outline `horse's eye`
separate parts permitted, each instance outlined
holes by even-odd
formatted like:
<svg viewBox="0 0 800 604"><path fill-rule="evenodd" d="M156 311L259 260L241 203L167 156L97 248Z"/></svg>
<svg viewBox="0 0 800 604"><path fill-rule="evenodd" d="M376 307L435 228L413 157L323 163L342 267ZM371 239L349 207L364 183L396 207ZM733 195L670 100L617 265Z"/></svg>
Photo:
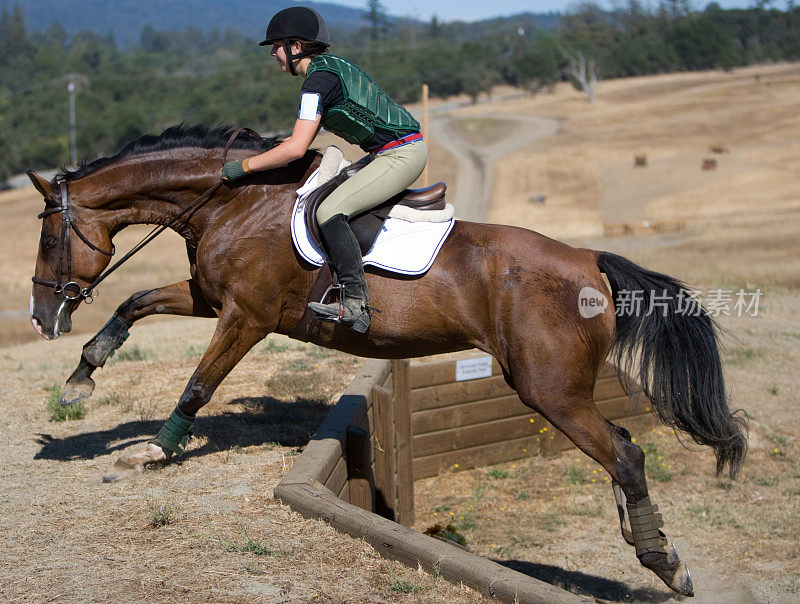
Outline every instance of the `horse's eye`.
<svg viewBox="0 0 800 604"><path fill-rule="evenodd" d="M41 238L42 244L42 248L45 250L49 250L57 247L59 241L58 238L52 235L46 235Z"/></svg>

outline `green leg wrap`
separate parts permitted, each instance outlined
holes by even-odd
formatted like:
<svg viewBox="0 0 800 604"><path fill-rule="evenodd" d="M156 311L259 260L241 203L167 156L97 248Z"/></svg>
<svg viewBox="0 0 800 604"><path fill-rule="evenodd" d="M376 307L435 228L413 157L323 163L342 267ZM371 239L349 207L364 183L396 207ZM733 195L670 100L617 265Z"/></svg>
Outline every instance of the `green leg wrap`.
<svg viewBox="0 0 800 604"><path fill-rule="evenodd" d="M194 418L186 415L176 408L169 417L155 438L149 441L178 455L184 454L184 448L190 437L193 433L193 426Z"/></svg>

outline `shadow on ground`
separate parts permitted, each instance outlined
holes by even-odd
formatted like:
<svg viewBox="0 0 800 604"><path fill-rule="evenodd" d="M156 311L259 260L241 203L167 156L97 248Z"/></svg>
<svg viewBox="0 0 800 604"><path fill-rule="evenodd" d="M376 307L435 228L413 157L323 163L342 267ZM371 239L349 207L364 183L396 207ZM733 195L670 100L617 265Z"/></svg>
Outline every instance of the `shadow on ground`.
<svg viewBox="0 0 800 604"><path fill-rule="evenodd" d="M497 563L536 579L577 594L597 598L601 600L615 602L648 602L659 603L684 599L679 596L662 590L644 588L632 589L621 582L576 571L570 571L552 565L538 564L520 560L496 560Z"/></svg>
<svg viewBox="0 0 800 604"><path fill-rule="evenodd" d="M244 407L244 411L226 412L216 415L198 417L195 423L195 436L207 436L207 440L201 447L188 451L181 460L238 447L260 446L269 443L290 447L304 447L314 434L331 407L323 402L311 399L301 399L291 402L268 397L249 397L231 400L228 404ZM60 438L44 433L37 434L37 442L43 446L33 459L65 461L92 459L126 449L133 445L144 443L153 438L163 424L163 420L129 421L107 430L87 432Z"/></svg>

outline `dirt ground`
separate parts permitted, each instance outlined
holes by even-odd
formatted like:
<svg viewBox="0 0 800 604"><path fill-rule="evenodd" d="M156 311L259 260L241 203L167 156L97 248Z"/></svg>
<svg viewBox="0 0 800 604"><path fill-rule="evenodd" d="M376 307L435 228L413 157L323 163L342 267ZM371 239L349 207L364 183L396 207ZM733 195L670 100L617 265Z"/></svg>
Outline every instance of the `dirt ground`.
<svg viewBox="0 0 800 604"><path fill-rule="evenodd" d="M97 388L83 419L52 423L46 404L53 384L62 385L79 358L81 346L130 292L182 279L187 269L181 240L165 235L108 281L96 303L75 313L75 332L51 343L37 341L26 316L42 200L27 189L0 194L0 293L0 367L4 396L0 402L0 527L5 538L0 560L0 598L4 601L357 602L482 602L475 593L378 557L368 545L338 534L321 522L305 520L271 499L272 490L360 364L358 359L277 338L260 343L225 381L201 415L188 455L126 483L105 485L99 479L121 451L149 439L172 409L209 339L214 322L198 319L148 318L136 327L116 358L97 374ZM621 253L646 266L684 279L705 291L761 291L758 316L719 316L726 329L725 369L733 406L746 408L750 418L750 459L739 482L715 478L710 452L684 449L665 428L634 435L649 450L651 494L665 516L666 530L692 572L699 601L796 601L798 597L798 497L800 491L798 390L800 283L800 112L800 64L600 82L594 105L568 86L548 93L453 110L453 117L469 120L530 115L559 120L559 132L503 159L495 167L489 221L526 226L571 243ZM672 594L641 566L620 537L610 489L597 465L575 451L550 460L536 458L417 482L417 517L421 529L453 514L472 549L546 580L611 601L669 601ZM687 224L681 234L602 239L604 222L680 220ZM431 180L455 174L454 160L434 143ZM121 251L136 242L144 230L128 229L114 241ZM699 170L705 157L717 158L717 171ZM633 156L646 153L649 167L633 168ZM712 155L709 146L726 146L726 153Z"/></svg>

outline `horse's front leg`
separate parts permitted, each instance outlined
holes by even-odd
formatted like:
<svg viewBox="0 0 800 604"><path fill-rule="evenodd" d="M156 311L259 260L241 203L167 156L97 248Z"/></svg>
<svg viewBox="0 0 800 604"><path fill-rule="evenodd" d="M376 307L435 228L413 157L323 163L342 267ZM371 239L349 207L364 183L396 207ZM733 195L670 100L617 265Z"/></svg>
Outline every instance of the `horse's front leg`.
<svg viewBox="0 0 800 604"><path fill-rule="evenodd" d="M90 397L93 392L95 384L91 376L95 369L103 366L128 336L128 331L134 322L153 314L167 314L184 316L215 317L216 313L207 303L194 280L188 280L159 288L137 292L128 298L116 311L100 331L84 345L81 359L78 366L67 381L61 395L60 405L69 405Z"/></svg>
<svg viewBox="0 0 800 604"><path fill-rule="evenodd" d="M108 474L103 477L103 482L115 482L137 473L141 473L146 465L166 460L174 454L181 454L185 445L192 433L195 416L198 410L207 403L220 383L252 347L272 331L277 324L277 318L272 324L261 321L249 321L242 309L236 308L234 312L225 311L221 316L211 343L187 385L175 409L162 427L157 436L140 451L125 454L116 461Z"/></svg>

